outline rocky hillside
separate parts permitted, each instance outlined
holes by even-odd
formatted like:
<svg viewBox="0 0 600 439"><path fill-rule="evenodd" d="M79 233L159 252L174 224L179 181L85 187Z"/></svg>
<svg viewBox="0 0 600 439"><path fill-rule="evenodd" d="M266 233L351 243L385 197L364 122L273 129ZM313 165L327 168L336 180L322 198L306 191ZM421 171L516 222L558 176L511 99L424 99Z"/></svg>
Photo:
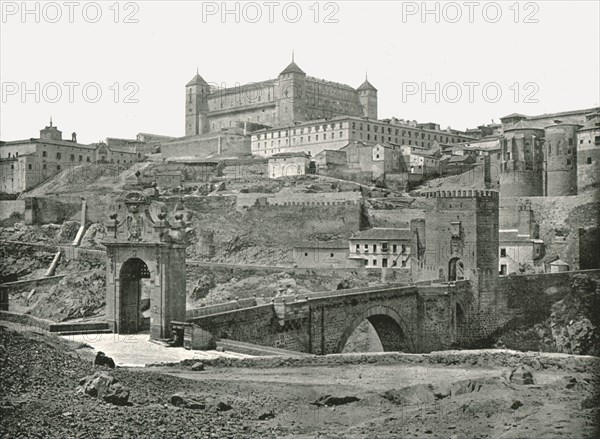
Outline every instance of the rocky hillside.
<svg viewBox="0 0 600 439"><path fill-rule="evenodd" d="M586 275L577 275L573 280L570 292L560 300L552 304L547 308L540 303L530 305L542 311L541 320L532 325L530 318L534 313L527 313L516 328L500 333L497 337L498 346L505 346L512 349L527 351L559 352L571 354L600 356L600 281L595 280Z"/></svg>

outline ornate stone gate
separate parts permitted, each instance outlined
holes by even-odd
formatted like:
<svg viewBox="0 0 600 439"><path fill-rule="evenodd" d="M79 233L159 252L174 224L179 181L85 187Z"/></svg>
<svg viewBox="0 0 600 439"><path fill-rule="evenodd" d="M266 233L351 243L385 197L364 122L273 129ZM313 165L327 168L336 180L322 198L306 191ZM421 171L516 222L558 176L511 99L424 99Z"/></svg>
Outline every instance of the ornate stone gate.
<svg viewBox="0 0 600 439"><path fill-rule="evenodd" d="M171 321L186 321L186 286L185 249L189 245L186 234L188 230L183 211L177 211L170 216L164 204L150 201L145 195L133 191L123 198L119 198L111 210L109 221L105 223L107 234L105 244L107 251L107 268L106 297L107 320L111 329L117 333L134 333L149 328L151 339L171 338ZM149 321L142 315L145 309L149 310Z"/></svg>

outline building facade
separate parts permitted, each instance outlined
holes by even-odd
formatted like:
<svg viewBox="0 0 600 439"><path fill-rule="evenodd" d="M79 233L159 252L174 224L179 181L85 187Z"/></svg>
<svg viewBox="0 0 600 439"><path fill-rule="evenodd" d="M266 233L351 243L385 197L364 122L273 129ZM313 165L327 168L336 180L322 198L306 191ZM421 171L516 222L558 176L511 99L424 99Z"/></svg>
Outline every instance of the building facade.
<svg viewBox="0 0 600 439"><path fill-rule="evenodd" d="M268 169L269 177L273 179L283 177L305 175L309 169L310 159L308 155L300 153L282 153L270 157L268 161Z"/></svg>
<svg viewBox="0 0 600 439"><path fill-rule="evenodd" d="M291 125L297 122L346 115L377 118L377 90L365 79L364 83L356 89L348 85L308 76L291 58L292 62L274 79L233 87L222 88L208 83L198 74L186 84L185 123L186 137L219 131L231 127L240 122L251 122L272 127Z"/></svg>
<svg viewBox="0 0 600 439"><path fill-rule="evenodd" d="M434 202L434 214L419 221L411 220L411 226L416 240L412 266L414 280L441 280L449 282L466 279L471 281L476 288L478 296L476 301L482 309L494 305L499 263L498 251L499 243L499 193L491 190L459 190L426 192L426 197Z"/></svg>
<svg viewBox="0 0 600 439"><path fill-rule="evenodd" d="M473 140L459 131L449 129L445 130L438 130L428 125L421 127L414 123L409 124L398 119L380 120L350 116L342 116L329 119L323 119L263 130L252 133L251 140L251 150L253 155L262 156L268 156L281 152L303 152L315 155L326 149L339 150L351 142L359 142L369 145L384 142L400 145L412 145L428 149L433 146L434 142L457 143Z"/></svg>
<svg viewBox="0 0 600 439"><path fill-rule="evenodd" d="M413 233L410 229L388 228L373 228L355 233L349 240L350 251L349 258L353 260L360 261L362 266L375 269L384 268L410 269L413 239Z"/></svg>
<svg viewBox="0 0 600 439"><path fill-rule="evenodd" d="M77 142L75 133L71 135L71 140L62 139L62 133L50 120L50 124L40 131L40 137L14 141L0 142L0 193L18 193L32 189L59 172L84 164L100 162L113 163L131 163L145 159L143 152L134 149L111 147L103 143L86 145Z"/></svg>
<svg viewBox="0 0 600 439"><path fill-rule="evenodd" d="M529 116L514 114L501 118L503 125L501 160L499 166L501 195L515 197L524 196L565 196L576 195L586 187L593 187L598 181L594 170L598 168L598 146L592 138L596 139L598 131L596 123L600 120L600 108L588 109L535 116Z"/></svg>

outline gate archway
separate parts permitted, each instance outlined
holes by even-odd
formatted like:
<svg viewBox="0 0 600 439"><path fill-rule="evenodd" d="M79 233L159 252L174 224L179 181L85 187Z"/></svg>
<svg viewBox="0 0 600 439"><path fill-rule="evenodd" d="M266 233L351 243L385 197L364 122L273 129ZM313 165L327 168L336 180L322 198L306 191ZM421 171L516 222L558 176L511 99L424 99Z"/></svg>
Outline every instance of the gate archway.
<svg viewBox="0 0 600 439"><path fill-rule="evenodd" d="M118 333L133 333L149 327L151 339L168 339L172 334L171 322L184 322L186 318L186 293L185 250L188 244L186 228L190 225L183 220L183 214L177 210L170 220L166 205L152 202L141 193L133 192L117 199L105 225L107 232L105 241L107 274L106 291L106 319L112 331ZM150 301L147 320L142 313L148 306L147 297ZM142 300L142 286L144 290L144 300Z"/></svg>
<svg viewBox="0 0 600 439"><path fill-rule="evenodd" d="M120 332L127 334L136 333L145 328L142 312L142 279L149 279L151 276L147 264L142 260L138 258L129 258L122 266L120 272L120 319L119 324Z"/></svg>

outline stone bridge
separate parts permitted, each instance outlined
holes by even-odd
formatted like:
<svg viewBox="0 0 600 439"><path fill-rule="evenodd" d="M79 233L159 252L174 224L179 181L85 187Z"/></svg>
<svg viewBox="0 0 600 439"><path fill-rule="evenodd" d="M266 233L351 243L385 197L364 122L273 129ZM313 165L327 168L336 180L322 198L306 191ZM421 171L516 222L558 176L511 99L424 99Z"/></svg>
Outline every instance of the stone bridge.
<svg viewBox="0 0 600 439"><path fill-rule="evenodd" d="M291 296L277 297L269 303L260 304L255 299L245 299L237 310L235 303L188 311L187 324L192 323L192 338L196 339L193 345L199 346L215 339L228 339L314 354L327 354L340 353L351 335L360 323L367 319L372 325L380 338L384 351L423 352L447 348L457 342L457 327L463 323L474 302L471 286L468 281L459 281L454 283L417 285L410 286L389 284L379 287L333 291L302 296Z"/></svg>

